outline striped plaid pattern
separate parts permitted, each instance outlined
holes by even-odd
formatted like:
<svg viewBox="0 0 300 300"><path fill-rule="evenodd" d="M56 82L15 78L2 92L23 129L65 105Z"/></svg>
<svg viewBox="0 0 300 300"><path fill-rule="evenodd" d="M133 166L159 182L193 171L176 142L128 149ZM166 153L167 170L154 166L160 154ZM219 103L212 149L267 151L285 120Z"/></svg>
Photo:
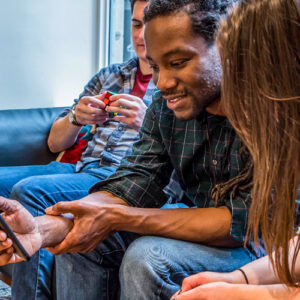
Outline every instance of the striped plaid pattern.
<svg viewBox="0 0 300 300"><path fill-rule="evenodd" d="M141 139L134 145L132 155L123 159L116 173L107 179L98 183L91 188L90 192L104 190L112 193L128 202L131 206L144 207L161 207L167 200L162 188L168 183L171 173L174 168L185 195L195 206L202 208L216 206L209 194L214 185L214 168L217 183L226 181L236 176L245 166L247 158L240 155L241 142L226 118L202 112L197 118L189 121L178 120L168 107L158 91L154 96L152 105L148 109L143 125L140 131ZM247 216L250 200L249 191L233 199L229 197L218 204L218 206L227 206L232 213L231 236L238 241L243 241L247 224ZM216 167L213 163L213 159L217 161ZM209 133L209 141L208 139L207 128ZM223 163L223 175L221 172Z"/></svg>
<svg viewBox="0 0 300 300"><path fill-rule="evenodd" d="M99 161L99 166L118 166L123 157L131 153L133 143L138 140L139 136L138 131L137 131L123 123L110 119L101 126L97 127L96 132L92 140L88 143L87 148L78 162L76 166L76 172L78 172L84 168L88 164ZM134 85L136 73L138 65L138 60L136 57L122 64L114 64L100 70L89 82L84 88L84 91L80 94L79 99L74 100L76 104L82 96L89 96L98 95L108 90L117 93L123 93L130 94L131 91ZM155 87L152 81L150 80L147 91L143 99L144 103L149 106L152 100L152 95ZM71 109L67 108L59 117L62 117L69 113Z"/></svg>

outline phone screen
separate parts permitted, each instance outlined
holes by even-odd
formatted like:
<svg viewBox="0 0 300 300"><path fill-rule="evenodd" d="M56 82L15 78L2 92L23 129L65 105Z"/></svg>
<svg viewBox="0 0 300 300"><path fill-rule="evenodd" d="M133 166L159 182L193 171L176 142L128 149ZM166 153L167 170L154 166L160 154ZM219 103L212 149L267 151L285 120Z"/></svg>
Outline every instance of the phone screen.
<svg viewBox="0 0 300 300"><path fill-rule="evenodd" d="M0 215L0 227L5 233L6 231L7 236L11 239L13 243L13 247L16 253L25 260L29 260L30 258L29 254L27 252L19 240L6 222L4 218Z"/></svg>

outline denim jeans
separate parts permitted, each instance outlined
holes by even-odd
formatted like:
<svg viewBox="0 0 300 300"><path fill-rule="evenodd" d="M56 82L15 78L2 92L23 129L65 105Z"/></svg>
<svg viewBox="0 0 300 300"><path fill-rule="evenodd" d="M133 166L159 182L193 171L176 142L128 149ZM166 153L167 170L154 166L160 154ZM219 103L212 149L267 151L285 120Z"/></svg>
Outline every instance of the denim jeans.
<svg viewBox="0 0 300 300"><path fill-rule="evenodd" d="M147 236L137 238L130 233L122 233L111 236L103 242L92 252L85 254L65 254L55 257L56 300L76 299L85 300L100 300L117 299L118 283L118 274L121 287L121 300L135 300L168 299L179 289L183 279L188 276L205 270L227 272L232 271L255 259L254 255L242 248L222 248L210 247L199 244L159 237Z"/></svg>
<svg viewBox="0 0 300 300"><path fill-rule="evenodd" d="M168 299L180 286L182 279L187 276L204 270L219 271L231 271L251 261L255 258L246 250L239 248L230 249L209 247L198 244L157 237L141 237L132 233L120 232L109 237L97 246L94 251L86 254L68 254L60 255L55 258L55 269L54 265L54 258L50 253L43 249L34 255L29 262L23 262L13 265L13 282L12 291L13 299L35 300L54 299L62 300L77 299L85 300L102 299L115 299L118 295L119 281L121 285L121 299ZM74 173L75 165L54 162L46 166L5 167L0 169L0 195L18 200L35 216L43 215L45 208L60 201L67 201L79 199L87 195L89 187L96 182L105 178L113 172L115 168L94 168L86 169L79 173Z"/></svg>
<svg viewBox="0 0 300 300"><path fill-rule="evenodd" d="M53 162L47 165L33 166L0 167L0 195L9 198L17 200L30 211L33 216L39 216L44 214L44 209L60 201L67 201L80 199L88 194L89 188L95 183L106 178L115 171L115 167L98 167L96 163L92 164L79 173L75 173L75 165L65 163ZM13 265L12 284L12 299L29 299L52 299L52 287L53 255L43 249L32 257L29 262L23 262Z"/></svg>

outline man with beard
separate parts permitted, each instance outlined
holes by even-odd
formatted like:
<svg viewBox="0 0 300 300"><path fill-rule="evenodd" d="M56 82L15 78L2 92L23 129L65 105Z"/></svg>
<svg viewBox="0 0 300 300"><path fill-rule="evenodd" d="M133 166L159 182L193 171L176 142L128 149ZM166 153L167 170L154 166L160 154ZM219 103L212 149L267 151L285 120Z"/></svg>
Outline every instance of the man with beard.
<svg viewBox="0 0 300 300"><path fill-rule="evenodd" d="M154 95L152 104L147 112L140 133L140 140L134 145L132 154L124 159L114 175L92 187L88 196L76 201L59 203L45 210L48 215L35 219L30 217L20 204L2 199L0 206L6 213L8 222L24 243L32 247L32 253L41 247L52 246L49 250L55 254L68 253L56 257L56 291L59 299L70 299L72 295L82 299L112 299L116 294L119 275L121 287L121 299L168 299L179 287L184 277L204 270L219 271L231 271L260 256L250 244L247 248L242 248L247 222L247 212L250 204L249 183L243 180L249 171L247 167L248 157L239 139L226 119L220 115L219 105L221 74L220 62L214 40L219 21L233 1L201 0L152 0L145 12L145 36L147 57L153 70L153 79L159 91ZM174 168L186 197L193 207L176 209L159 209L167 201L162 189L167 183ZM27 232L19 232L10 220L21 215L31 227ZM3 264L12 256L7 241L0 249L9 248L0 258ZM60 215L70 212L74 217L72 222ZM59 221L54 227L54 219Z"/></svg>

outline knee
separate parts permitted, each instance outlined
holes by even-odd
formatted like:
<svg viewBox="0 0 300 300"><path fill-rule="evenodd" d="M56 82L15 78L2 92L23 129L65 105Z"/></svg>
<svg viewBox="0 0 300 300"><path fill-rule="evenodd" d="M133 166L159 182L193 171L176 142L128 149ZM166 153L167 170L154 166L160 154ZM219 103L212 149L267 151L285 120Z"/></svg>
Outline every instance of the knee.
<svg viewBox="0 0 300 300"><path fill-rule="evenodd" d="M15 184L12 189L10 196L10 198L18 201L19 202L28 210L35 216L43 214L44 208L44 206L42 202L36 199L39 199L41 194L41 185L33 178L35 177L29 177L27 178L22 180Z"/></svg>
<svg viewBox="0 0 300 300"><path fill-rule="evenodd" d="M165 273L166 277L169 270L169 262L167 258L165 249L163 245L163 239L158 237L141 237L132 243L126 252L122 261L120 272L120 279L123 284L135 282L135 283L152 281L159 278L163 279Z"/></svg>
<svg viewBox="0 0 300 300"><path fill-rule="evenodd" d="M29 178L27 178L20 181L13 186L10 197L13 199L21 202L21 201L23 197L24 196L32 193L32 191L31 191L33 186L32 183Z"/></svg>

